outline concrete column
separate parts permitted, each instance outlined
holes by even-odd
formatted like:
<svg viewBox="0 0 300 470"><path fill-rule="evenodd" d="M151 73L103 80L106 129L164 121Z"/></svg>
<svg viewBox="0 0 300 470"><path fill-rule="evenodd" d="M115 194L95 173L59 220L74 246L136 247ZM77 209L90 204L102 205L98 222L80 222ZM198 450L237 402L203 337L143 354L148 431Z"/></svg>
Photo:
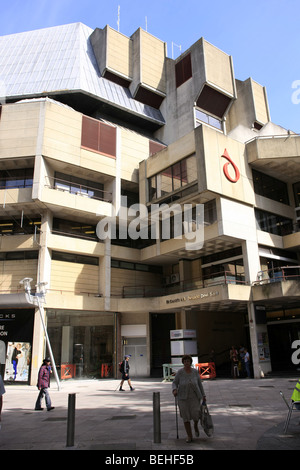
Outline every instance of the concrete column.
<svg viewBox="0 0 300 470"><path fill-rule="evenodd" d="M104 248L105 253L103 257L100 258L99 275L99 286L100 292L104 298L105 302L105 310L110 310L110 305L111 283L111 240L107 238L104 241Z"/></svg>
<svg viewBox="0 0 300 470"><path fill-rule="evenodd" d="M36 309L34 317L34 330L32 348L31 372L30 379L30 385L36 385L37 381L39 368L42 364L45 347L45 340L44 333L39 311L40 310Z"/></svg>
<svg viewBox="0 0 300 470"><path fill-rule="evenodd" d="M258 341L258 335L267 337L267 324L256 324L255 307L253 302L249 302L248 307L249 328L250 336L252 358L254 378L259 378L263 377L265 373L271 371L271 365L270 360L263 361L260 359L260 355ZM258 245L255 240L245 240L242 244L245 273L245 280L251 284L252 282L257 280L257 273L261 270L259 256Z"/></svg>

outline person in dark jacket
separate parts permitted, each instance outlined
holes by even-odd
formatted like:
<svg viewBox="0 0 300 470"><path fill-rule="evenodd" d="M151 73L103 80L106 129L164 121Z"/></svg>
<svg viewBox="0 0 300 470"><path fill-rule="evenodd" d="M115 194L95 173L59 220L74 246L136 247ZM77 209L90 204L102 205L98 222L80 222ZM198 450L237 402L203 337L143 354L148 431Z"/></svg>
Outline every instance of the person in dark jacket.
<svg viewBox="0 0 300 470"><path fill-rule="evenodd" d="M45 400L47 409L49 411L53 410L54 408L51 403L49 392L50 382L50 377L52 372L50 362L50 358L45 358L42 365L39 370L37 386L40 391L35 405L35 410L38 411L43 410L41 403L44 396L45 396Z"/></svg>
<svg viewBox="0 0 300 470"><path fill-rule="evenodd" d="M123 362L121 367L122 379L120 385L119 391L125 391L122 387L124 381L127 381L131 391L135 390L134 389L132 386L129 374L129 368L130 370L129 361L129 357L131 356L126 355Z"/></svg>

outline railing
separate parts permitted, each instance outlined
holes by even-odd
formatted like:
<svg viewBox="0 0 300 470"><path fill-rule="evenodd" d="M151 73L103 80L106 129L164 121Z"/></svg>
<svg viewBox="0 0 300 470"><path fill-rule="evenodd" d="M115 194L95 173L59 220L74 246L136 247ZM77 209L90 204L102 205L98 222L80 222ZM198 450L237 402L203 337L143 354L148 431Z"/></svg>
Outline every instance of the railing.
<svg viewBox="0 0 300 470"><path fill-rule="evenodd" d="M102 189L76 183L58 178L50 177L47 176L46 179L47 181L46 186L53 189L78 195L107 202L112 202L112 193L102 190Z"/></svg>
<svg viewBox="0 0 300 470"><path fill-rule="evenodd" d="M257 280L253 282L253 285L258 285L270 283L286 281L291 280L300 280L300 266L283 266L285 267L280 267L262 271L258 271Z"/></svg>
<svg viewBox="0 0 300 470"><path fill-rule="evenodd" d="M228 284L239 284L246 285L244 274L234 275L228 271L223 271L201 278L195 278L190 280L180 281L176 284L159 287L143 285L139 286L123 286L122 293L122 298L133 298L137 297L141 298L156 297L178 293L217 285Z"/></svg>

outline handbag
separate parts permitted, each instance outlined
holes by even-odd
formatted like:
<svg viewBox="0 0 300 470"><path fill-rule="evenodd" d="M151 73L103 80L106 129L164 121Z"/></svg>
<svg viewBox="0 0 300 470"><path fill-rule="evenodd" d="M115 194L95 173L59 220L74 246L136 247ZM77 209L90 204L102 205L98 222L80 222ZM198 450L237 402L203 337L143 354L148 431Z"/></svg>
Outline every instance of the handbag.
<svg viewBox="0 0 300 470"><path fill-rule="evenodd" d="M214 432L214 428L212 418L209 412L208 408L206 404L202 404L200 408L200 419L201 427L202 425L204 431L208 437L212 437Z"/></svg>

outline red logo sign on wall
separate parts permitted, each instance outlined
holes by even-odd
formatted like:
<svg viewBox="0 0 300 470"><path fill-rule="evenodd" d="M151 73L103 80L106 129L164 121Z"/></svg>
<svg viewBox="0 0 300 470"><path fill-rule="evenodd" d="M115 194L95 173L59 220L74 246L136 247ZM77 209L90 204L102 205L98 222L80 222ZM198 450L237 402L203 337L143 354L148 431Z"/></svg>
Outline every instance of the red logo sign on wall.
<svg viewBox="0 0 300 470"><path fill-rule="evenodd" d="M239 180L240 176L240 173L238 168L232 160L229 155L227 151L227 149L225 149L223 154L224 155L220 156L228 160L228 162L224 164L223 169L224 174L229 181L235 183ZM230 176L228 169L229 165L232 165L233 168L235 173L235 177L234 178Z"/></svg>

